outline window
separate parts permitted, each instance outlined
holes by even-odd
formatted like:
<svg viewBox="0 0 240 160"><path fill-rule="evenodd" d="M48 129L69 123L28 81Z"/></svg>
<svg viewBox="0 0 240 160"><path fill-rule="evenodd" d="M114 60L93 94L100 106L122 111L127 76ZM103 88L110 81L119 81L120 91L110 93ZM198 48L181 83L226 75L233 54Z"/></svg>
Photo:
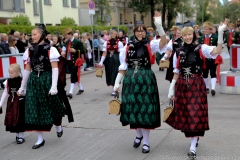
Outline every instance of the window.
<svg viewBox="0 0 240 160"><path fill-rule="evenodd" d="M120 26L122 23L122 14L120 14L120 19L119 17L120 21Z"/></svg>
<svg viewBox="0 0 240 160"><path fill-rule="evenodd" d="M52 26L52 24L46 24L46 26Z"/></svg>
<svg viewBox="0 0 240 160"><path fill-rule="evenodd" d="M76 0L71 0L71 7L73 8L77 8L76 4Z"/></svg>
<svg viewBox="0 0 240 160"><path fill-rule="evenodd" d="M63 7L69 7L69 5L68 0L63 0Z"/></svg>
<svg viewBox="0 0 240 160"><path fill-rule="evenodd" d="M31 3L31 0L26 0L27 3Z"/></svg>
<svg viewBox="0 0 240 160"><path fill-rule="evenodd" d="M145 16L141 15L141 21L145 22L144 21L144 17Z"/></svg>
<svg viewBox="0 0 240 160"><path fill-rule="evenodd" d="M51 5L51 0L44 0L44 4L47 5Z"/></svg>
<svg viewBox="0 0 240 160"><path fill-rule="evenodd" d="M35 15L39 15L39 10L38 1L37 0L33 0L34 14Z"/></svg>
<svg viewBox="0 0 240 160"><path fill-rule="evenodd" d="M4 0L0 0L0 10L6 11L17 12L24 12L25 10L24 4L24 0L10 0L12 1L8 0L9 1Z"/></svg>
<svg viewBox="0 0 240 160"><path fill-rule="evenodd" d="M135 25L136 22L136 14L132 15L134 16L133 19Z"/></svg>

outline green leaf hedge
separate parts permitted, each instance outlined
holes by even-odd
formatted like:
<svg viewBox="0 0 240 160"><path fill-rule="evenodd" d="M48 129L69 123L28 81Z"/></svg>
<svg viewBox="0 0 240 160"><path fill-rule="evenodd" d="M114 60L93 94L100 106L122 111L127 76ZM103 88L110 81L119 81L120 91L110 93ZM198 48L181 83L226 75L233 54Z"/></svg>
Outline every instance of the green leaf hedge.
<svg viewBox="0 0 240 160"><path fill-rule="evenodd" d="M80 31L80 33L88 32L91 33L91 26L46 26L48 32L51 32L49 33L54 34L56 31L62 34L62 30L69 27L73 29L73 31L78 30ZM10 25L0 25L0 33L9 33L11 29L12 30L13 30L26 33L29 34L31 34L31 30L36 26L28 26ZM106 30L111 30L113 28L118 28L115 26L94 26L93 28L95 32ZM124 26L119 26L120 31L121 30L124 30L125 33L128 33L128 27Z"/></svg>

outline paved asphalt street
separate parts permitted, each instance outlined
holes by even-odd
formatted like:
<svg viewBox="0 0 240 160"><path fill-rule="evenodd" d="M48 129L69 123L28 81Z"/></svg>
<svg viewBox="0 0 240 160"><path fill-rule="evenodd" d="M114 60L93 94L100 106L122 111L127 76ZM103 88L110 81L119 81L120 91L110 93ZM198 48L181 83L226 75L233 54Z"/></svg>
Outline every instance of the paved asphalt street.
<svg viewBox="0 0 240 160"><path fill-rule="evenodd" d="M15 143L15 134L11 133L5 131L4 120L4 113L0 115L0 160L133 160L188 159L186 155L189 150L190 144L190 139L185 138L184 134L179 131L173 129L165 123L159 128L150 132L149 142L151 149L150 154L141 154L141 146L137 149L133 148L132 145L135 138L135 131L129 129L129 126L123 128L119 120L119 116L108 114L108 103L113 97L110 96L112 88L106 86L105 77L99 78L95 77L95 72L88 71L83 74L81 79L85 92L80 95L76 95L78 90L75 86L74 98L70 100L74 116L75 122L69 124L66 117L63 120L63 136L60 138L57 137L55 127L48 133L44 133L45 145L37 150L30 149L36 143L37 137L34 132L25 132L25 138L26 142L20 145ZM240 95L228 95L219 93L219 84L216 88L216 97L208 96L210 130L205 133L205 137L200 138L197 153L198 159L222 159L231 160L240 159ZM161 103L161 113L163 116L163 109L167 106L168 102L167 94L170 83L165 80L166 71L159 71L156 63L152 68L158 80L158 86ZM220 66L222 71L229 71L229 59L224 59L224 64ZM222 53L223 58L228 58L227 53ZM69 91L69 78L67 88ZM5 104L3 110L5 113Z"/></svg>

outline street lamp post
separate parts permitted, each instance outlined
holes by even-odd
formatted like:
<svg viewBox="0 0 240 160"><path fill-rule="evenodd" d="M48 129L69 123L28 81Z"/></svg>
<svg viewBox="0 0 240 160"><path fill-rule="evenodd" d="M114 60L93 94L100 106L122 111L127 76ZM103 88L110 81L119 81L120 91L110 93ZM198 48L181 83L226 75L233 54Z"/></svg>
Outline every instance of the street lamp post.
<svg viewBox="0 0 240 160"><path fill-rule="evenodd" d="M42 4L42 0L39 0L39 11L40 19L40 23L44 23L43 20L43 11Z"/></svg>

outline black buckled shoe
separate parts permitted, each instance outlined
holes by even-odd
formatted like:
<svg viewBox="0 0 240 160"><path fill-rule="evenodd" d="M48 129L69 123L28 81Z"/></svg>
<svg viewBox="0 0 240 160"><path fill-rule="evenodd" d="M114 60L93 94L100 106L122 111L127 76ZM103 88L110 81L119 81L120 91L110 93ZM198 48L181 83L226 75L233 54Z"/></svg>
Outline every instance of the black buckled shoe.
<svg viewBox="0 0 240 160"><path fill-rule="evenodd" d="M17 141L17 144L21 144L25 142L25 139L24 138L20 138L18 137L16 141Z"/></svg>
<svg viewBox="0 0 240 160"><path fill-rule="evenodd" d="M68 93L67 96L67 98L68 96L71 100L72 98L73 97L71 93Z"/></svg>
<svg viewBox="0 0 240 160"><path fill-rule="evenodd" d="M187 155L188 155L189 158L193 160L194 159L196 159L196 152L194 150L190 150Z"/></svg>
<svg viewBox="0 0 240 160"><path fill-rule="evenodd" d="M150 151L150 146L146 144L144 144L143 147L145 146L149 148L147 149L142 148L142 153L149 153Z"/></svg>
<svg viewBox="0 0 240 160"><path fill-rule="evenodd" d="M215 96L215 92L216 94L215 90L212 89L211 92L212 96Z"/></svg>
<svg viewBox="0 0 240 160"><path fill-rule="evenodd" d="M33 149L37 149L43 146L44 146L45 142L45 140L43 140L42 143L38 144L36 144L31 148Z"/></svg>
<svg viewBox="0 0 240 160"><path fill-rule="evenodd" d="M83 90L79 90L77 94L75 95L79 95L83 93L85 91Z"/></svg>
<svg viewBox="0 0 240 160"><path fill-rule="evenodd" d="M61 126L62 130L61 132L57 132L57 136L58 138L62 137L63 133L63 128Z"/></svg>
<svg viewBox="0 0 240 160"><path fill-rule="evenodd" d="M133 147L136 148L138 148L140 145L143 138L143 136L139 138L140 137L137 137L135 138L141 141L137 143L137 141L136 143L134 139Z"/></svg>

